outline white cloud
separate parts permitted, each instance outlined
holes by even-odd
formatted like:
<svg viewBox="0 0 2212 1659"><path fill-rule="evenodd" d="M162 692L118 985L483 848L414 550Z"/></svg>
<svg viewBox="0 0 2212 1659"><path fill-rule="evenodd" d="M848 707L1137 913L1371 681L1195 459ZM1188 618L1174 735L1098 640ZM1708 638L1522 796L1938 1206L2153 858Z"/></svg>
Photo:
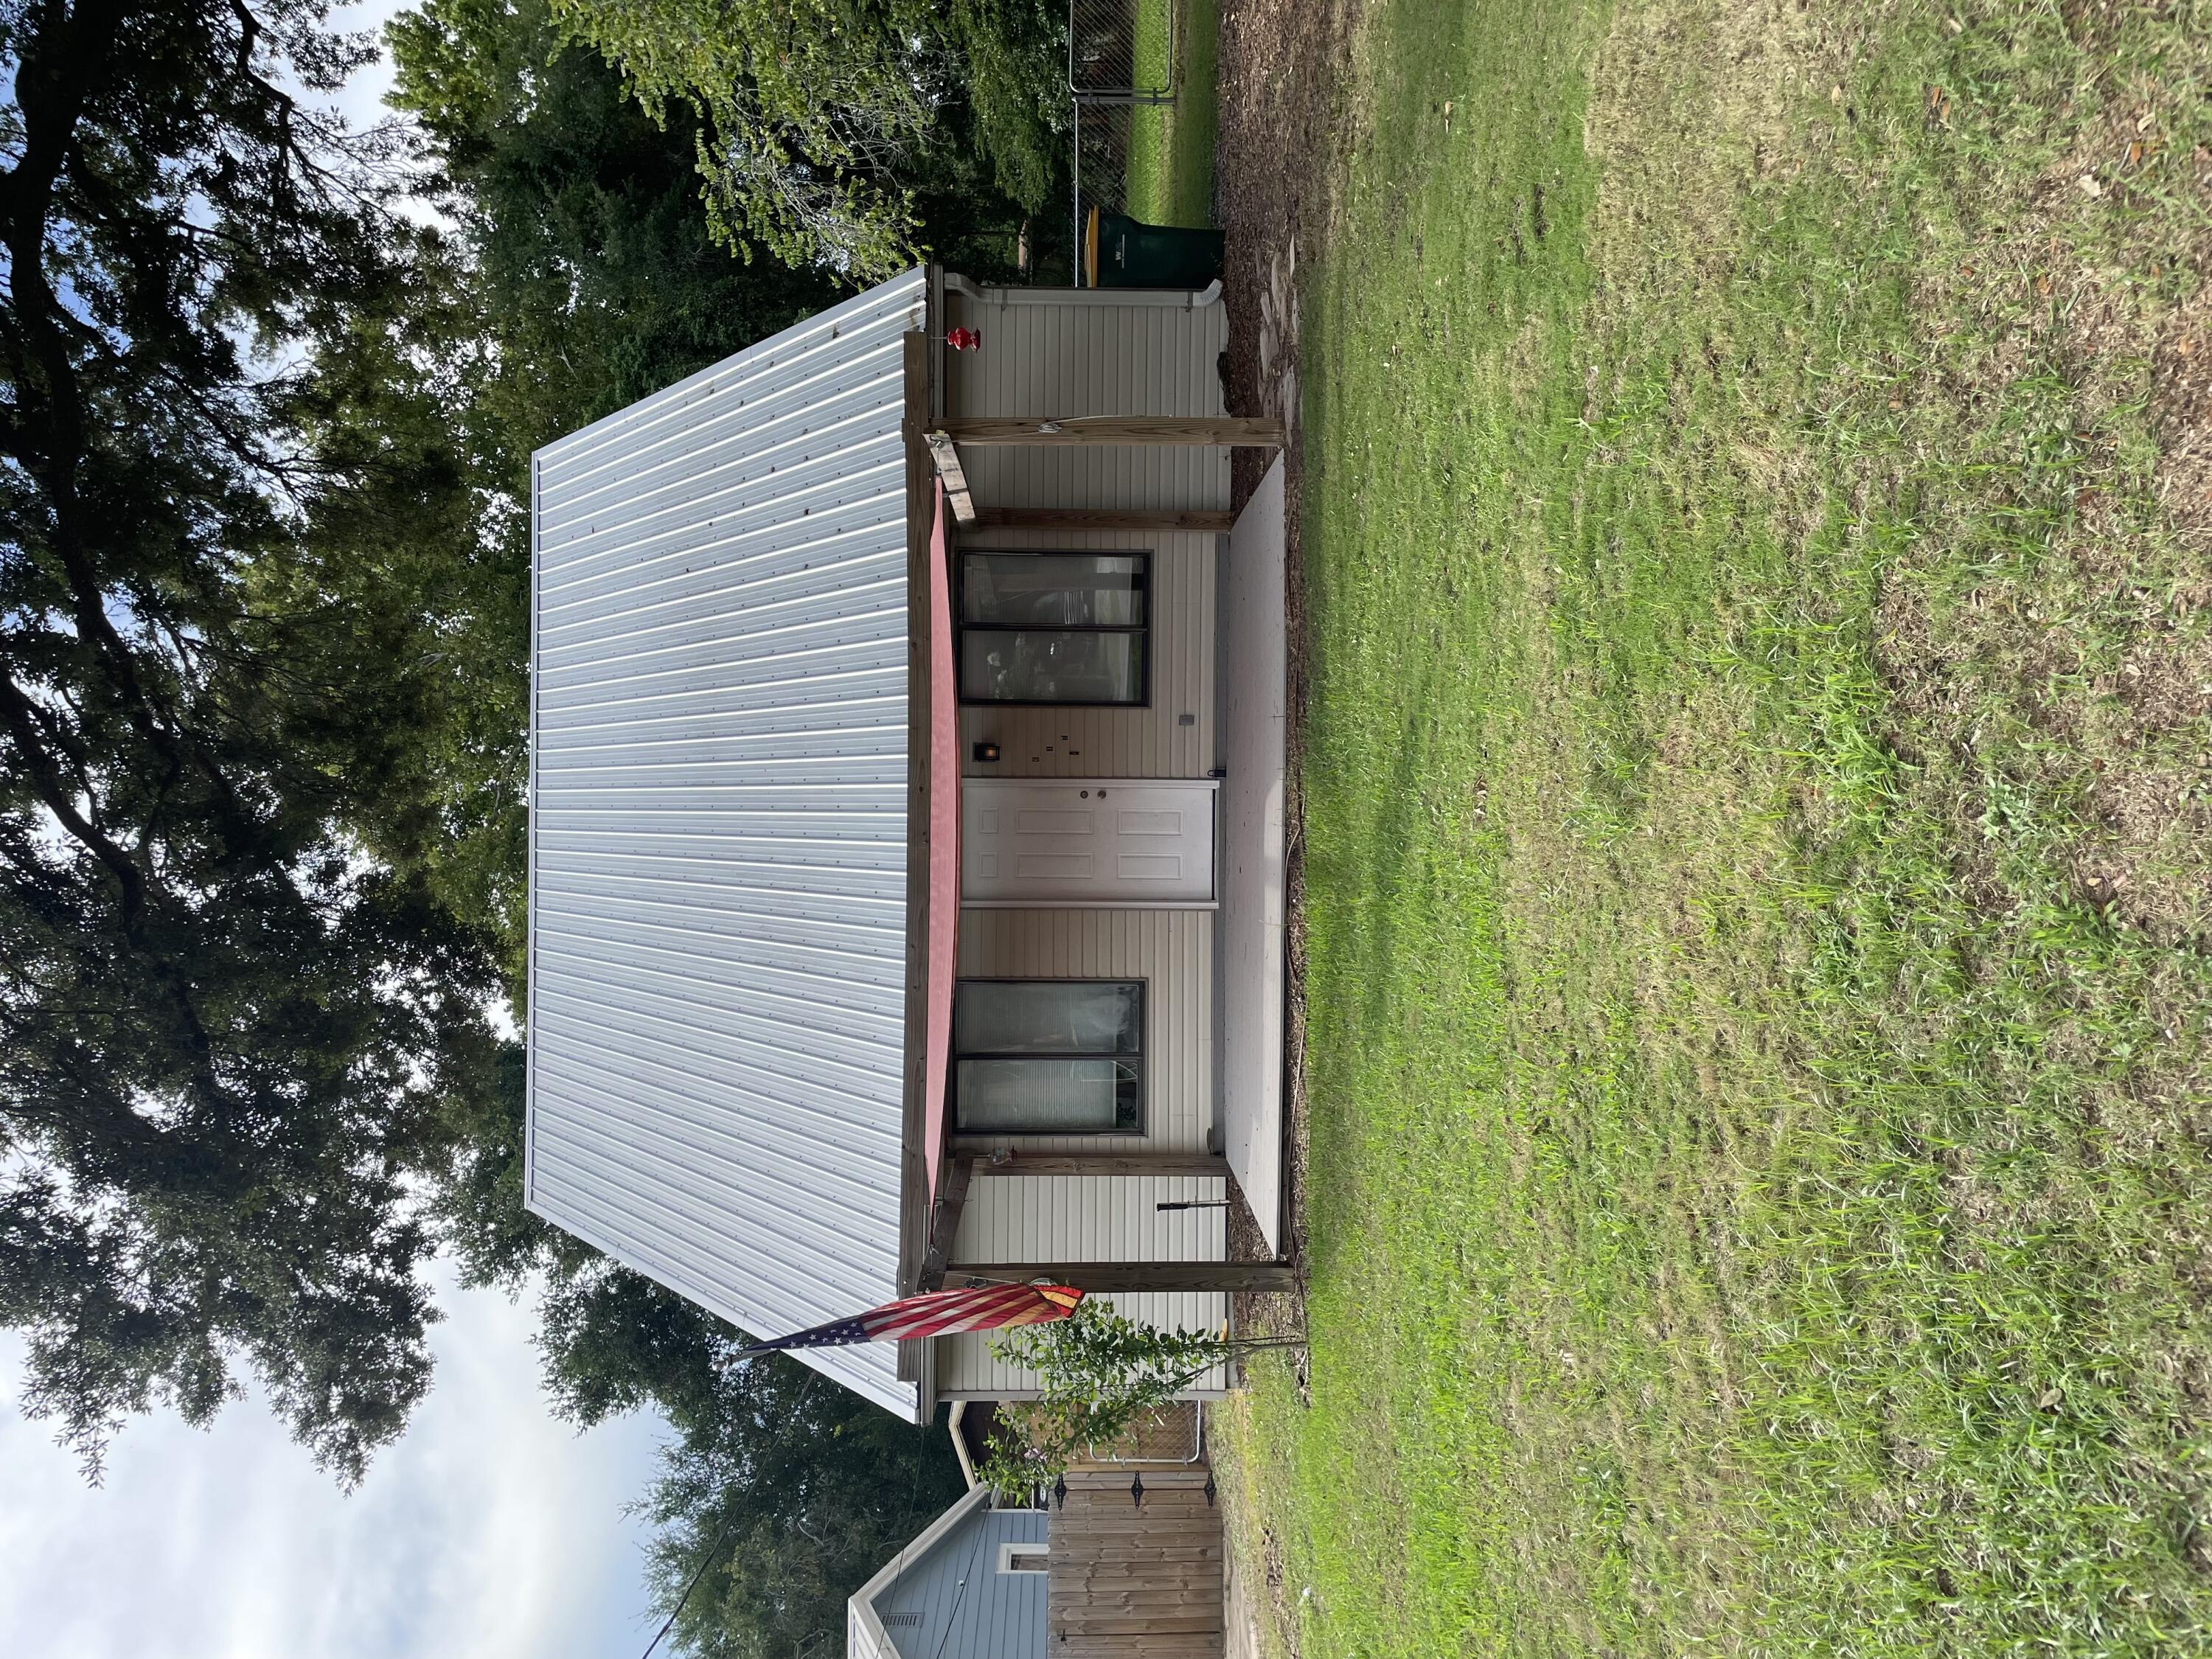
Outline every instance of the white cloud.
<svg viewBox="0 0 2212 1659"><path fill-rule="evenodd" d="M326 27L348 35L370 34L380 48L376 57L355 71L344 86L333 94L307 94L316 105L337 110L352 130L357 132L404 118L384 102L396 83L396 71L388 52L381 49L384 26L401 11L412 9L420 0L343 0L331 11ZM453 221L422 195L408 194L396 204L398 213L422 224L453 229ZM426 168L419 161L407 168L417 189Z"/></svg>
<svg viewBox="0 0 2212 1659"><path fill-rule="evenodd" d="M550 1417L538 1390L531 1311L489 1292L459 1291L441 1273L436 1381L404 1439L379 1456L361 1491L345 1497L289 1441L258 1397L234 1404L204 1434L165 1414L129 1425L111 1452L106 1486L91 1490L40 1425L0 1412L0 1651L77 1659L290 1659L305 1653L336 1659L586 1659L641 1650L652 1630L643 1588L643 1531L620 1511L646 1488L662 1425L637 1417L579 1436ZM12 1402L21 1350L0 1348L0 1389Z"/></svg>
<svg viewBox="0 0 2212 1659"><path fill-rule="evenodd" d="M380 52L378 58L353 73L345 87L329 100L357 131L391 118L393 113L382 101L394 83L394 70L387 52ZM402 10L411 9L416 0L347 0L332 9L327 27L343 34L374 33L380 46L384 25Z"/></svg>

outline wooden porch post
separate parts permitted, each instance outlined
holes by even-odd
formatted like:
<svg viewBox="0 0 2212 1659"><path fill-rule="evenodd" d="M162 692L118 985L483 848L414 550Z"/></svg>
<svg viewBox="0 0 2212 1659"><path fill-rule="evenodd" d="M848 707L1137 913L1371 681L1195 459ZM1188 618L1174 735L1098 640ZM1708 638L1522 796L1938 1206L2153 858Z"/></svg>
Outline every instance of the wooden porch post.
<svg viewBox="0 0 2212 1659"><path fill-rule="evenodd" d="M969 1156L952 1155L940 1192L936 1198L927 1246L917 1282L918 1290L927 1291L941 1288L945 1267L957 1231L975 1160Z"/></svg>
<svg viewBox="0 0 2212 1659"><path fill-rule="evenodd" d="M974 1174L978 1176L1108 1176L1226 1178L1230 1171L1225 1158L1205 1153L1033 1154L1018 1152L1000 1162L979 1153L974 1155Z"/></svg>

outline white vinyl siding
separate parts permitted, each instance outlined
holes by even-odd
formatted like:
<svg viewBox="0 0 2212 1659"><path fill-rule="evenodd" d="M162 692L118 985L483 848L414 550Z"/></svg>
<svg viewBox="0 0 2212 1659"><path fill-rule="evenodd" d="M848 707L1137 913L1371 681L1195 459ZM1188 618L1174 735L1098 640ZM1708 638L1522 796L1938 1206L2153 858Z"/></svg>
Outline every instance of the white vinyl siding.
<svg viewBox="0 0 2212 1659"><path fill-rule="evenodd" d="M1217 361L1228 339L1224 305L1118 304L1076 292L1059 304L1042 292L986 289L981 300L953 291L945 298L949 321L981 332L978 350L945 353L945 415L955 417L1101 416L1218 416L1225 413ZM1227 449L1206 447L970 446L962 451L963 465L979 507L1225 509L1230 503L1230 457Z"/></svg>
<svg viewBox="0 0 2212 1659"><path fill-rule="evenodd" d="M1088 291L1048 296L1044 292L985 289L980 299L954 291L946 296L949 320L981 332L980 349L945 355L948 416L1126 415L1195 417L1225 414L1217 362L1227 342L1225 307L1157 295L1118 301ZM1006 531L970 532L961 538L963 548L1153 551L1151 706L1136 709L963 708L963 769L1000 775L1203 777L1216 756L1214 674L1216 538L1206 534ZM961 458L977 504L982 507L1223 510L1230 504L1230 452L1208 447L967 447ZM1000 742L1002 761L979 764L971 759L975 741Z"/></svg>
<svg viewBox="0 0 2212 1659"><path fill-rule="evenodd" d="M1162 1201L1218 1200L1226 1195L1220 1177L978 1175L970 1181L954 1247L954 1261L975 1263L1111 1261L1221 1261L1225 1258L1225 1212L1218 1207L1158 1212L1155 1206Z"/></svg>
<svg viewBox="0 0 2212 1659"><path fill-rule="evenodd" d="M956 1262L994 1263L1093 1261L1221 1261L1226 1256L1226 1212L1218 1207L1160 1212L1154 1206L1163 1200L1219 1200L1226 1195L1226 1182L1218 1177L977 1176L971 1180L952 1255ZM939 1389L957 1394L1034 1387L1036 1379L1003 1365L988 1353L989 1338L976 1334L939 1340ZM1216 1329L1227 1316L1227 1298L1218 1292L1115 1293L1104 1298L1127 1314L1169 1328ZM957 1267L947 1283L960 1282Z"/></svg>

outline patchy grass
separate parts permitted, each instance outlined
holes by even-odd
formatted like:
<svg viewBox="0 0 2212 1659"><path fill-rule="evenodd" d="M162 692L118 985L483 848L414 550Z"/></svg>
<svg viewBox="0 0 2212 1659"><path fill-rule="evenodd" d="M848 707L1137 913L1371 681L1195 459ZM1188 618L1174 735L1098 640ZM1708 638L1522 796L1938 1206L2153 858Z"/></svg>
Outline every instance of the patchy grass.
<svg viewBox="0 0 2212 1659"><path fill-rule="evenodd" d="M1371 9L1346 83L1346 149L1304 299L1304 527L1310 703L1304 735L1311 1391L1277 1361L1218 1419L1246 1554L1273 1565L1276 1644L1318 1656L1488 1653L2171 1654L2212 1643L2212 1099L2206 1091L2212 890L2212 460L2208 460L2212 19L2204 8L1662 4L1613 11L1562 0L1395 3Z"/></svg>
<svg viewBox="0 0 2212 1659"><path fill-rule="evenodd" d="M1139 84L1167 84L1172 37L1176 100L1170 106L1140 106L1131 112L1126 202L1130 216L1149 223L1204 228L1213 224L1212 191L1218 119L1217 75L1219 9L1216 0L1140 0L1136 14L1135 56Z"/></svg>

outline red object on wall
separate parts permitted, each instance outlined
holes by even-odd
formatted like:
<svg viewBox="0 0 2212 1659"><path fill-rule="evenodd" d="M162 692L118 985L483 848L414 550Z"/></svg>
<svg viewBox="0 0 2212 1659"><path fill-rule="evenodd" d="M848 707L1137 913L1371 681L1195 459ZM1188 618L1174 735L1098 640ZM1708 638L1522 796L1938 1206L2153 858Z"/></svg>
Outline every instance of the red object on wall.
<svg viewBox="0 0 2212 1659"><path fill-rule="evenodd" d="M963 326L952 329L946 337L946 343L955 350L968 350L980 348L981 336L977 331Z"/></svg>
<svg viewBox="0 0 2212 1659"><path fill-rule="evenodd" d="M945 1097L955 972L955 936L959 914L959 794L958 720L947 550L946 499L941 483L935 492L927 575L930 659L928 926L924 1146L926 1181L933 1197L945 1134Z"/></svg>

